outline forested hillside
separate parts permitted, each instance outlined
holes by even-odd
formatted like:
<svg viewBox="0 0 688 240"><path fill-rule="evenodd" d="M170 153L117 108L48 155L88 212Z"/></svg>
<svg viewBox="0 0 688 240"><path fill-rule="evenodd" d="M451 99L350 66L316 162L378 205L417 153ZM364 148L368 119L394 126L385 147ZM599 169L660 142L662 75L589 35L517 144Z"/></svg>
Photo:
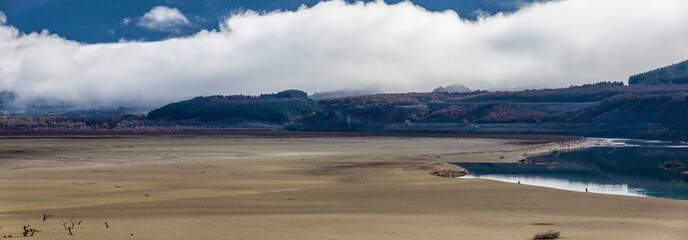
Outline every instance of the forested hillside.
<svg viewBox="0 0 688 240"><path fill-rule="evenodd" d="M576 135L606 137L623 137L657 139L688 140L688 85L635 85L625 86L621 83L605 82L557 89L545 89L508 92L429 93L384 94L329 99L321 100L317 113L292 125L290 129L318 131L433 131L475 133L530 133Z"/></svg>
<svg viewBox="0 0 688 240"><path fill-rule="evenodd" d="M150 112L147 117L151 120L165 120L170 121L195 119L203 122L214 121L253 121L276 122L286 122L301 118L316 111L318 102L308 99L306 93L298 90L288 90L273 94L265 94L258 96L248 96L242 95L198 97L188 100L169 104Z"/></svg>
<svg viewBox="0 0 688 240"><path fill-rule="evenodd" d="M107 116L65 116L5 117L0 120L0 130L53 130L200 129L242 129L320 131L429 132L480 133L501 134L549 134L625 138L658 139L688 141L688 84L666 84L652 85L638 84L625 86L619 83L604 82L566 88L496 92L478 91L459 93L440 92L380 94L326 99L315 101L308 98L305 92L294 90L256 96L235 95L198 97L188 100L169 104L143 115Z"/></svg>
<svg viewBox="0 0 688 240"><path fill-rule="evenodd" d="M688 60L682 62L650 71L643 73L631 76L629 79L629 84L688 84Z"/></svg>

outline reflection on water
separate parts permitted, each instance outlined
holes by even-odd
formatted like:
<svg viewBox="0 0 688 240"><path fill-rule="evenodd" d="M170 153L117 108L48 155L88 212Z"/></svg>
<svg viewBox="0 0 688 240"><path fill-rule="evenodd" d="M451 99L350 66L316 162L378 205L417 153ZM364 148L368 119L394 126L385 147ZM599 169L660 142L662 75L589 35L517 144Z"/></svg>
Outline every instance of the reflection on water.
<svg viewBox="0 0 688 240"><path fill-rule="evenodd" d="M505 163L460 163L461 166L469 170L470 174L464 177L488 179L568 190L584 192L587 188L589 192L634 196L656 197L688 200L688 175L682 175L680 171L687 171L688 168L666 168L666 163L688 163L688 152L683 145L674 143L653 141L649 142L636 140L615 140L624 144L612 147L595 147L581 150L530 158L535 163L529 164Z"/></svg>
<svg viewBox="0 0 688 240"><path fill-rule="evenodd" d="M566 179L536 177L521 175L504 175L496 174L480 175L470 174L461 178L476 178L487 179L505 182L518 183L535 186L547 187L572 191L584 192L587 191L595 193L600 193L630 196L639 196L648 197L648 195L644 189L633 188L628 186L627 184L602 184L591 182L580 182L570 181Z"/></svg>

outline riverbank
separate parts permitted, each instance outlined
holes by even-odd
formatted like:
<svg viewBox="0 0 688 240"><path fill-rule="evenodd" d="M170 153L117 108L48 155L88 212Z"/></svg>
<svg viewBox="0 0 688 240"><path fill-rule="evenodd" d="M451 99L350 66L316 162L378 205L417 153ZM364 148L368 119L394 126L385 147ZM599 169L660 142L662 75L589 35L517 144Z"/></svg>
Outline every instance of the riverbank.
<svg viewBox="0 0 688 240"><path fill-rule="evenodd" d="M527 155L596 143L586 141L578 143L568 142L544 143L533 140L465 138L347 137L171 136L129 136L86 138L65 137L17 138L0 138L0 150L3 154L0 178L0 198L0 235L20 236L24 225L40 230L33 237L39 239L284 239L529 239L536 233L553 229L567 239L686 239L688 218L680 209L688 209L688 201L587 194L476 179L437 178L428 173L447 167L446 162L484 162L517 161ZM83 222L74 229L72 237L62 226L68 216ZM53 216L42 221L43 213Z"/></svg>

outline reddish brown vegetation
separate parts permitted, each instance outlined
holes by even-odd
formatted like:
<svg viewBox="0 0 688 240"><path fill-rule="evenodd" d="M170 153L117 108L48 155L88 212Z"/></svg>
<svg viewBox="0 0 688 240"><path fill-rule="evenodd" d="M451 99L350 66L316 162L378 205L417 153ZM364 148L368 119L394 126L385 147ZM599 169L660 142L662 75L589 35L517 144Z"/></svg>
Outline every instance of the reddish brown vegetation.
<svg viewBox="0 0 688 240"><path fill-rule="evenodd" d="M21 117L4 117L0 118L0 130L96 130L119 129L134 129L150 127L151 123L141 119L121 117L117 116L75 116L73 117L59 116L33 117L27 116Z"/></svg>
<svg viewBox="0 0 688 240"><path fill-rule="evenodd" d="M623 137L688 141L688 85L642 85L624 86L620 83L606 82L558 89L529 90L514 92L425 93L383 94L326 99L316 102L304 98L305 93L297 91L286 92L289 97L300 92L299 98L290 98L233 96L225 97L201 97L178 103L151 112L148 116L106 117L8 117L0 119L0 130L49 130L72 131L143 129L282 129L306 131L439 131L469 133L519 133L580 135L600 137ZM168 116L182 116L154 118L155 113L164 113Z"/></svg>
<svg viewBox="0 0 688 240"><path fill-rule="evenodd" d="M402 93L384 94L370 95L335 98L321 100L320 103L322 106L329 107L377 107L402 106L417 105L426 102L442 102L468 95L481 93L479 92L470 92L468 93Z"/></svg>
<svg viewBox="0 0 688 240"><path fill-rule="evenodd" d="M428 117L437 117L455 119L462 119L467 117L469 113L468 109L464 107L457 105L453 105L446 108L433 112L431 116Z"/></svg>
<svg viewBox="0 0 688 240"><path fill-rule="evenodd" d="M546 113L529 108L516 106L510 104L502 103L494 104L488 107L486 114L478 119L479 122L509 123L510 122L533 122L540 121L548 115Z"/></svg>

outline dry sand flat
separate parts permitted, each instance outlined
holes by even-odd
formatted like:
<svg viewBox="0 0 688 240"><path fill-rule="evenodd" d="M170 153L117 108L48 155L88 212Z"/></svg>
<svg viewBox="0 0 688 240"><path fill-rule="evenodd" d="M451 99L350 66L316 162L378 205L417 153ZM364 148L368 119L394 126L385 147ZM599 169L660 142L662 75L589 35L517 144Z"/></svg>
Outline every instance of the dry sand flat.
<svg viewBox="0 0 688 240"><path fill-rule="evenodd" d="M452 179L432 176L428 172L446 167L444 161L515 161L539 151L590 144L595 142L559 143L528 145L521 141L502 139L407 138L391 137L317 137L278 138L230 136L132 136L100 137L89 136L80 138L24 138L10 137L0 140L0 236L21 236L23 224L41 231L34 234L35 239L530 239L535 233L550 230L560 231L564 239L688 239L688 201L617 196L572 192L476 179ZM72 237L63 227L64 218L73 216L82 223L74 228ZM43 222L42 213L53 215Z"/></svg>

